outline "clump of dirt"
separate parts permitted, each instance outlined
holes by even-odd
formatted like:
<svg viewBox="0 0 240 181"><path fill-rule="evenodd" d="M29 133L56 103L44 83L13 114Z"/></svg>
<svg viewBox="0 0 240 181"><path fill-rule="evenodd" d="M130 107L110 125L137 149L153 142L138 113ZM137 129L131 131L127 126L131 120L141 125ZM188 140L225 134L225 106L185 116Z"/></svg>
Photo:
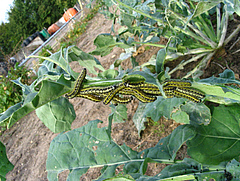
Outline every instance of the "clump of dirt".
<svg viewBox="0 0 240 181"><path fill-rule="evenodd" d="M12 126L9 130L5 131L0 140L5 144L8 157L11 162L15 165L14 169L7 174L7 180L47 181L46 162L48 151L51 140L58 135L53 133L39 120L34 111ZM156 145L160 139L170 134L179 124L172 120L168 120L161 118L158 122L153 124L150 120L146 125L146 129L141 133L141 137L139 137L138 132L132 120L134 114L138 105L138 100L133 100L132 103L127 105L128 111L128 119L123 123L112 124L112 136L114 141L121 145L124 143L134 150L139 151ZM74 106L76 113L76 119L72 125L72 129L74 129L85 125L91 120L99 119L103 121L101 127L108 125L108 117L111 112L110 107L102 104L79 98L75 98L70 101ZM90 22L85 33L82 34L77 45L81 49L86 52L89 52L95 49L93 42L97 35L103 33L109 33L113 22L105 19L103 15L97 14ZM211 76L223 72L224 67L228 66L239 75L239 67L240 65L238 59L240 53L231 54L231 52L240 48L240 42L238 42L232 50L219 62L219 59L214 60L210 63L208 68L204 72L204 76ZM105 69L108 69L124 50L120 48L115 47L111 53L105 57L95 56L99 60ZM140 65L148 60L158 52L159 48L153 47L145 48L136 55L136 60ZM100 173L100 168L96 169L89 169L89 171L81 177L81 180L91 180L98 177ZM146 174L149 175L154 175L160 172L165 166L164 164L150 164ZM182 160L186 155L186 144L179 150L177 158ZM82 68L78 64L73 62L71 65L74 71L80 72ZM123 68L131 68L131 64L130 59L122 63ZM69 172L65 172L60 174L59 180L64 180ZM177 65L178 61L174 61L167 65L171 68ZM181 77L182 73L176 73L173 78ZM122 167L119 167L115 172L120 172ZM163 38L160 43L164 44L165 40ZM230 22L230 27L234 25L234 22ZM221 64L222 65L217 67L215 63ZM120 27L119 25L115 26L116 30ZM193 68L193 64L188 67Z"/></svg>

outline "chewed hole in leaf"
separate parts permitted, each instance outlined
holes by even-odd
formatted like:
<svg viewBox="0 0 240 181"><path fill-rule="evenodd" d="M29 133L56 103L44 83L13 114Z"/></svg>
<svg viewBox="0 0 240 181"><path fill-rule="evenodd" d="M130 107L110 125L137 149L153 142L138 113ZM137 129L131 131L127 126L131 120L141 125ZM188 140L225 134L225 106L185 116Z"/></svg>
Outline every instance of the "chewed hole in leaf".
<svg viewBox="0 0 240 181"><path fill-rule="evenodd" d="M58 178L60 178L64 180L67 180L67 177L70 172L69 170L66 170L64 171L60 173L59 172Z"/></svg>
<svg viewBox="0 0 240 181"><path fill-rule="evenodd" d="M93 146L92 148L95 152L96 151L98 147L97 146Z"/></svg>

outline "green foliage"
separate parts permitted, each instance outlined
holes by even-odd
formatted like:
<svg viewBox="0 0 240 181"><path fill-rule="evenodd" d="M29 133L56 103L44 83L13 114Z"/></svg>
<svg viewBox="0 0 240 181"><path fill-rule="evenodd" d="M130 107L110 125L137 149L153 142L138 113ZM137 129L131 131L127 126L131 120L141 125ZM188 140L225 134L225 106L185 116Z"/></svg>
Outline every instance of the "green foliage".
<svg viewBox="0 0 240 181"><path fill-rule="evenodd" d="M61 97L59 98L54 100L44 105L37 109L36 108L36 113L39 118L52 132L57 133L64 131L71 130L71 124L75 119L76 117L74 109L71 103L69 103L68 99L64 98L65 97Z"/></svg>
<svg viewBox="0 0 240 181"><path fill-rule="evenodd" d="M12 80L16 80L14 79L20 78L22 83L27 84L28 84L29 80L28 73L30 72L24 67L18 67L17 63L15 66L15 70L14 68L11 68L9 69L7 77L2 77L0 80L1 84L0 89L0 112L4 112L5 111L10 107L14 105L22 100L22 89L11 81Z"/></svg>
<svg viewBox="0 0 240 181"><path fill-rule="evenodd" d="M239 151L240 143L239 139L240 137L240 114L239 116L240 109L240 105L227 106L221 105L217 107L212 107L212 117L211 122L208 126L200 125L196 125L195 127L197 134L194 138L187 143L188 147L189 146L188 150L188 154L193 158L201 163L211 165L217 165L227 160L230 160L239 156L238 149ZM209 149L210 147L215 149Z"/></svg>
<svg viewBox="0 0 240 181"><path fill-rule="evenodd" d="M3 24L3 22L0 26L1 33L0 40L0 46L5 54L11 53L13 49L17 44L21 38L25 39L26 38L37 31L41 31L44 27L48 27L52 24L59 20L64 13L64 9L69 9L67 8L73 7L77 0L65 0L61 1L49 0L45 0L41 1L33 0L24 1L20 0L14 0L13 5L8 13L9 16L8 21L10 22Z"/></svg>
<svg viewBox="0 0 240 181"><path fill-rule="evenodd" d="M52 52L53 54L53 50L51 46L50 45L46 45L48 46L43 47L40 53L39 52L39 56L46 57L50 56L51 54ZM40 64L43 63L44 59L39 59L39 62Z"/></svg>
<svg viewBox="0 0 240 181"><path fill-rule="evenodd" d="M226 70L218 77L198 80L197 69L186 75L194 75L191 87L201 91L207 96L202 103L194 103L184 98L165 98L161 82L171 77L171 72L184 67L184 61L171 71L163 69L167 60L172 60L180 55L187 54L186 50L193 50L209 58L216 49L216 40L222 46L222 39L218 32L214 35L211 27L212 23L208 20L208 9L217 8L218 1L211 3L203 1L187 4L173 0L169 5L164 1L147 1L143 3L139 1L110 1L106 0L104 4L110 7L115 3L121 15L112 14L112 18L120 17L120 23L128 27L115 36L108 34L101 34L93 41L98 48L89 54L73 46L63 49L46 58L38 72L38 79L29 86L21 83L20 79L13 81L22 87L23 101L9 108L0 118L0 124L6 124L9 128L18 120L28 113L36 109L39 116L48 128L54 132L69 131L60 133L50 144L46 166L49 180L58 180L58 174L69 169L68 180L78 180L89 168L102 167L101 174L98 180L110 179L141 180L162 180L177 179L181 180L206 179L225 180L225 178L234 176L236 180L240 180L239 162L233 159L239 159L240 92L238 87L234 87L228 84L235 84L240 85L239 81L234 79L234 73L230 70ZM185 124L179 126L169 135L161 140L153 147L138 152L125 145L118 145L111 139L111 128L113 119L120 122L127 118L127 110L125 105L111 106L112 112L109 117L109 127L99 128L100 120L91 121L86 125L77 129L68 131L75 116L73 108L66 99L61 97L72 90L78 74L72 70L69 63L73 61L78 61L79 65L87 68L88 72L95 74L97 78L88 76L83 83L83 87L106 86L112 85L124 81L138 82L145 80L149 83L157 85L163 96L159 96L155 102L146 104L140 104L134 117L134 121L139 133L145 129L144 122L150 118L156 123L162 116L169 119L175 119L179 122ZM150 71L146 65L139 66L133 62L134 69L122 70L118 63L118 71L114 70L114 64L111 70L104 70L98 60L91 55L95 54L103 56L108 54L114 46L130 49L138 44L144 44L163 47L158 53L155 60L151 60L150 65L154 67L154 72ZM145 176L149 163L162 163L170 164L154 176ZM188 153L192 159L176 160L177 152L185 142L188 147ZM234 2L224 5L224 14L222 18L222 24L219 30L223 31L226 27L224 18L228 16L228 6ZM167 46L155 44L160 35L167 37L175 37L169 39ZM206 27L202 31L204 35L195 34L190 30L196 27ZM115 177L115 170L119 165L123 165L123 171L119 177ZM206 101L221 104L215 107L205 103ZM134 41L134 36L139 36L140 43ZM103 72L98 75L96 68ZM46 118L43 113L50 112ZM190 38L193 42L187 42ZM67 115L62 114L65 110ZM198 47L204 49L194 49ZM196 57L201 58L198 54Z"/></svg>

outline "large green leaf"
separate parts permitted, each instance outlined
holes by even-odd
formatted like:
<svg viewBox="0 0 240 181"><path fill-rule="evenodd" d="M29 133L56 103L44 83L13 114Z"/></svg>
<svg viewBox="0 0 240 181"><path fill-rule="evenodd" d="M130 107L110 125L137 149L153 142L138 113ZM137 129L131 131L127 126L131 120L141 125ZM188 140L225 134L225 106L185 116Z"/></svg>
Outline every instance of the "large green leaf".
<svg viewBox="0 0 240 181"><path fill-rule="evenodd" d="M202 103L195 103L191 101L189 101L182 105L172 113L171 118L175 120L176 122L181 123L189 124L191 121L191 124L202 124L206 125L210 123L211 117L210 109L204 104Z"/></svg>
<svg viewBox="0 0 240 181"><path fill-rule="evenodd" d="M36 108L36 113L39 118L52 132L57 133L65 131L71 130L71 124L75 119L76 117L74 109L72 104L66 98L62 97L59 98L54 100L44 105L37 109Z"/></svg>
<svg viewBox="0 0 240 181"><path fill-rule="evenodd" d="M100 180L112 177L115 173L115 168L119 165L124 164L124 172L131 175L138 175L138 177L144 174L147 168L147 163L152 162L156 162L173 163L177 152L183 143L188 140L193 138L195 134L194 128L190 125L184 125L180 126L172 132L172 134L165 138L161 139L155 147L144 150L141 152L134 151L125 145L119 146L109 138L108 129L106 128L98 128L97 124L101 122L100 120L89 121L87 125L65 133L62 133L55 137L51 143L48 154L47 162L48 180L58 180L58 174L65 170L71 170L68 176L68 180L79 180L82 174L86 172L91 167L99 167L104 166L101 172L102 174Z"/></svg>
<svg viewBox="0 0 240 181"><path fill-rule="evenodd" d="M193 158L201 163L206 164L213 165L217 165L221 162L230 160L240 155L239 151L240 149L240 104L236 104L231 106L227 107L223 105L217 107L213 107L212 114L212 119L210 124L206 126L202 125L195 125L197 134L195 138L187 142L188 148L188 154Z"/></svg>
<svg viewBox="0 0 240 181"><path fill-rule="evenodd" d="M29 57L41 58L51 62L59 66L62 70L76 79L78 77L78 73L74 72L71 68L69 64L70 62L74 61L78 61L79 65L88 69L89 72L94 74L96 75L98 74L96 70L93 68L97 68L103 71L105 70L101 65L99 61L96 58L89 54L84 52L77 47L75 46L70 46L70 47L63 49L61 47L61 50L53 54L49 57L31 56Z"/></svg>
<svg viewBox="0 0 240 181"><path fill-rule="evenodd" d="M183 143L187 141L187 140L191 140L195 135L196 133L194 127L190 125L186 124L187 125L181 125L176 128L171 134L166 137L161 139L157 144L156 146L142 151L140 154L143 155L143 158L150 158L155 160L157 162L159 158L160 163L163 160L174 161L175 158L178 150L179 150Z"/></svg>
<svg viewBox="0 0 240 181"><path fill-rule="evenodd" d="M156 72L159 73L163 71L164 71L164 65L166 54L166 48L159 50L157 54L156 61Z"/></svg>
<svg viewBox="0 0 240 181"><path fill-rule="evenodd" d="M84 126L68 132L64 134L60 134L54 138L50 145L46 166L48 173L48 180L58 180L58 174L65 170L70 170L68 177L69 180L79 180L80 176L84 173L91 167L110 166L122 164L138 160L137 157L137 152L132 150L125 145L119 146L109 138L106 128L97 128L97 124L101 122L98 120L90 121L86 126Z"/></svg>
<svg viewBox="0 0 240 181"><path fill-rule="evenodd" d="M234 72L230 70L226 69L223 73L219 74L219 77L215 77L213 76L209 78L203 79L197 82L193 82L192 87L198 89L202 91L206 94L206 96L205 100L207 100L221 104L226 104L239 103L240 101L240 89L236 86L234 86L234 84L239 86L240 85L240 81L236 80L235 77Z"/></svg>
<svg viewBox="0 0 240 181"><path fill-rule="evenodd" d="M26 115L32 111L47 103L52 101L63 95L69 91L69 88L66 86L64 81L54 82L46 80L44 80L43 82L42 80L42 85L40 91L35 93L31 93L27 95L23 103L19 103L12 107L7 110L0 118L0 123L7 122L8 124L8 128L12 126L13 124ZM65 79L63 78L64 79L59 79L61 80Z"/></svg>
<svg viewBox="0 0 240 181"><path fill-rule="evenodd" d="M0 180L5 181L6 179L5 177L7 173L13 169L14 167L12 163L8 160L6 153L6 149L3 143L1 141L0 144L0 159L1 157L0 162Z"/></svg>
<svg viewBox="0 0 240 181"><path fill-rule="evenodd" d="M199 15L208 11L223 1L221 0L217 0L213 1L202 1L198 3L194 13L194 16L193 17L199 16Z"/></svg>

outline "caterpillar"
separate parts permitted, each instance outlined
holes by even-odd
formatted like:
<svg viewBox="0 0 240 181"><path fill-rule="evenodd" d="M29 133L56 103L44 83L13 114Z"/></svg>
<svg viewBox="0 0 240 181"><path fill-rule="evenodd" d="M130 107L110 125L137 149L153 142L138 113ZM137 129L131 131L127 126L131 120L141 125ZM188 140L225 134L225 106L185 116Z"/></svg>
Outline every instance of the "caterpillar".
<svg viewBox="0 0 240 181"><path fill-rule="evenodd" d="M130 88L136 89L140 89L142 91L147 94L151 94L153 95L160 96L161 94L160 90L159 90L158 86L157 86L153 84L147 83L141 82L143 83L134 84L136 83L127 83L127 85L126 86Z"/></svg>
<svg viewBox="0 0 240 181"><path fill-rule="evenodd" d="M144 103L154 102L155 101L157 97L155 96L150 95L146 94L142 91L139 89L133 89L128 87L126 88L125 88L119 91L120 94L128 95L132 95L138 99L140 101Z"/></svg>
<svg viewBox="0 0 240 181"><path fill-rule="evenodd" d="M177 87L169 86L164 86L163 89L164 92L167 97L167 98L171 98L174 97L174 91L176 88Z"/></svg>
<svg viewBox="0 0 240 181"><path fill-rule="evenodd" d="M183 87L191 87L191 82L190 82L186 80L166 80L163 85L164 86L168 86Z"/></svg>
<svg viewBox="0 0 240 181"><path fill-rule="evenodd" d="M79 91L80 94L103 94L108 93L114 90L115 88L115 86L109 86L105 87L94 87L84 88Z"/></svg>
<svg viewBox="0 0 240 181"><path fill-rule="evenodd" d="M70 99L75 97L78 93L82 84L82 83L84 80L86 76L86 68L83 68L83 69L79 75L75 83L73 90L65 95L66 98Z"/></svg>
<svg viewBox="0 0 240 181"><path fill-rule="evenodd" d="M95 102L101 102L104 98L100 96L92 94L77 94L76 97L80 97L83 98L88 99Z"/></svg>
<svg viewBox="0 0 240 181"><path fill-rule="evenodd" d="M118 104L118 103L122 104L126 104L132 101L132 97L131 96L129 97L120 97L119 95L115 95L112 100L114 104Z"/></svg>
<svg viewBox="0 0 240 181"><path fill-rule="evenodd" d="M178 88L177 86L176 91L180 92L184 94L186 94L190 96L197 97L195 98L203 99L205 96L205 94L197 90L189 88Z"/></svg>
<svg viewBox="0 0 240 181"><path fill-rule="evenodd" d="M126 83L119 83L119 84L114 86L114 90L113 90L107 94L108 95L104 98L103 102L106 106L108 104L119 91L125 88Z"/></svg>
<svg viewBox="0 0 240 181"><path fill-rule="evenodd" d="M184 93L176 89L175 91L174 89L174 96L179 97L187 98L188 99L192 101L197 103L201 102L201 99L197 97Z"/></svg>

